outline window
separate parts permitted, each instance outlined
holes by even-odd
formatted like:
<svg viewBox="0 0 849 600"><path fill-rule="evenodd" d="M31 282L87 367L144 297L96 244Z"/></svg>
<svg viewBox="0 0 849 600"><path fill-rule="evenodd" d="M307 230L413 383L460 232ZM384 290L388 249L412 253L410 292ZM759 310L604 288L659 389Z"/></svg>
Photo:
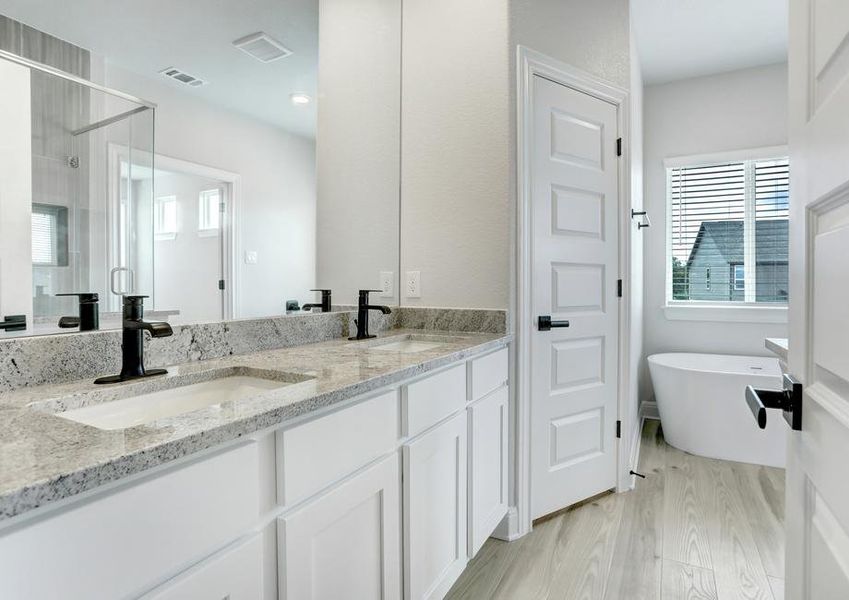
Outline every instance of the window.
<svg viewBox="0 0 849 600"><path fill-rule="evenodd" d="M220 225L221 201L221 193L219 189L201 191L199 195L199 214L198 231L202 234L206 233L211 234L217 233Z"/></svg>
<svg viewBox="0 0 849 600"><path fill-rule="evenodd" d="M172 195L155 198L154 207L154 232L156 239L160 240L175 239L178 231L177 222L177 197Z"/></svg>
<svg viewBox="0 0 849 600"><path fill-rule="evenodd" d="M734 290L739 291L745 290L745 269L743 264L739 264L732 265L733 272L733 276Z"/></svg>
<svg viewBox="0 0 849 600"><path fill-rule="evenodd" d="M787 158L744 160L671 167L667 169L669 214L667 304L692 302L706 303L718 302L786 304L788 299L789 162Z"/></svg>
<svg viewBox="0 0 849 600"><path fill-rule="evenodd" d="M66 207L42 204L33 204L31 216L32 254L32 265L37 266L68 266L68 211Z"/></svg>

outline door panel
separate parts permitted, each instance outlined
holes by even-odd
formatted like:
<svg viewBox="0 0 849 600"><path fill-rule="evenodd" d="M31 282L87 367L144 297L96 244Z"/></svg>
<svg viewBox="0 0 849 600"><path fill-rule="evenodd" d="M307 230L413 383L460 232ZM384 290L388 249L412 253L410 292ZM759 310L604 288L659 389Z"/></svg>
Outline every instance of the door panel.
<svg viewBox="0 0 849 600"><path fill-rule="evenodd" d="M617 394L616 367L618 343L618 317L616 287L618 268L618 168L616 154L617 109L614 105L537 76L533 85L533 119L531 168L532 204L533 317L549 314L553 320L568 320L571 326L547 331L531 330L532 517L537 518L616 486L615 426Z"/></svg>
<svg viewBox="0 0 849 600"><path fill-rule="evenodd" d="M790 94L789 126L791 169L790 268L791 272L789 368L805 385L802 431L788 434L786 596L790 600L827 600L849 598L849 486L845 465L849 442L849 315L846 310L849 264L849 118L849 6L843 0L790 0L789 84Z"/></svg>

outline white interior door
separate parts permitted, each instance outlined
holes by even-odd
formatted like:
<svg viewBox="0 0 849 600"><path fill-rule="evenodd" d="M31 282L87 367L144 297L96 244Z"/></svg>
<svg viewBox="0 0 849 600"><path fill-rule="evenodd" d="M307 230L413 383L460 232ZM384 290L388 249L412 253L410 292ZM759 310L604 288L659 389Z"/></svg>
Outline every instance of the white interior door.
<svg viewBox="0 0 849 600"><path fill-rule="evenodd" d="M791 165L791 246L790 342L789 370L804 382L802 431L789 433L786 518L787 535L786 598L793 600L841 600L849 598L849 429L849 233L849 3L844 0L790 0L789 90L789 141Z"/></svg>
<svg viewBox="0 0 849 600"><path fill-rule="evenodd" d="M618 221L617 108L612 104L535 75L533 86L533 108L531 162L532 301L534 323L530 335L532 518L539 517L616 486L615 426L617 411L618 310L617 301L618 258ZM569 321L569 326L544 331L536 325L538 316L549 315L554 322Z"/></svg>

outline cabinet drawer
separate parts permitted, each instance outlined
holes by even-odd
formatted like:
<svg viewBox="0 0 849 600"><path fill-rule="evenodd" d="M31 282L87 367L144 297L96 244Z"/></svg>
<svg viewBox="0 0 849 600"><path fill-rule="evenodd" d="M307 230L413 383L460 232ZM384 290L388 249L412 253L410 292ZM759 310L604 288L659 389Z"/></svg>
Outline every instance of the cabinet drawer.
<svg viewBox="0 0 849 600"><path fill-rule="evenodd" d="M278 502L283 506L290 506L310 496L382 455L394 449L399 436L399 422L397 392L393 390L376 397L293 428L277 432L278 474Z"/></svg>
<svg viewBox="0 0 849 600"><path fill-rule="evenodd" d="M263 570L263 546L261 534L255 534L252 538L233 547L225 550L204 561L183 574L143 597L143 600L209 600L213 599L240 600L258 600L262 598Z"/></svg>
<svg viewBox="0 0 849 600"><path fill-rule="evenodd" d="M508 358L508 349L504 348L490 354L474 359L469 363L471 386L471 394L470 401L478 400L505 384L508 380L509 375Z"/></svg>
<svg viewBox="0 0 849 600"><path fill-rule="evenodd" d="M408 436L414 436L463 408L466 401L466 366L462 364L404 386L402 393L402 410L404 426L404 433Z"/></svg>
<svg viewBox="0 0 849 600"><path fill-rule="evenodd" d="M255 443L248 444L108 493L72 507L63 509L44 519L0 537L0 578L3 597L16 598L109 599L130 597L244 534L258 520L258 455Z"/></svg>

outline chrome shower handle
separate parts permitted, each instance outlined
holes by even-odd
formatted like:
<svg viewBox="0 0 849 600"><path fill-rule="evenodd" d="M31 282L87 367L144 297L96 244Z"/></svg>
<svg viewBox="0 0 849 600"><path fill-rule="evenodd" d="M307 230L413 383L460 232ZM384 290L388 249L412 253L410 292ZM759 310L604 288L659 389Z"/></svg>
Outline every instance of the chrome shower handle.
<svg viewBox="0 0 849 600"><path fill-rule="evenodd" d="M121 296L129 294L134 291L134 270L128 267L114 267L110 272L110 289L113 294ZM128 290L120 291L116 288L116 275L121 272L128 272Z"/></svg>

